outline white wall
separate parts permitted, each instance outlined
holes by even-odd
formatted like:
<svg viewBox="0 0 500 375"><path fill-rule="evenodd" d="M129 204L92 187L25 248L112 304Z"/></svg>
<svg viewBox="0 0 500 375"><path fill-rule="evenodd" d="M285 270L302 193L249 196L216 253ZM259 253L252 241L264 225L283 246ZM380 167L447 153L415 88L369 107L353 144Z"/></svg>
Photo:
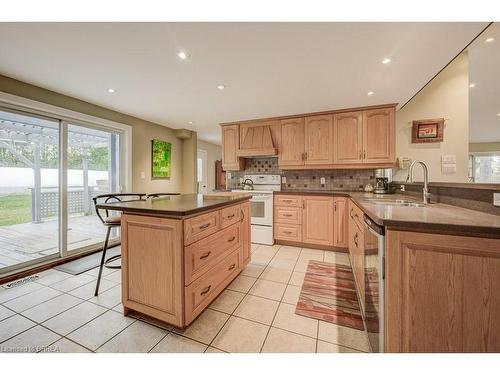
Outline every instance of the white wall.
<svg viewBox="0 0 500 375"><path fill-rule="evenodd" d="M458 57L402 109L396 112L396 148L398 157L408 157L414 160L423 160L429 166L430 182L467 182L468 170L468 110L469 106L468 99L469 92L468 65L468 58L466 52ZM411 144L411 121L434 118L445 118L444 141L439 143L429 143ZM441 169L441 155L456 155L457 165L456 173L450 174L442 174ZM408 171L395 169L394 180L399 181L405 181ZM422 181L422 173L419 167L415 172L415 181Z"/></svg>
<svg viewBox="0 0 500 375"><path fill-rule="evenodd" d="M197 145L198 150L205 150L207 154L207 183L208 183L207 187L208 191L212 191L215 187L215 161L222 159L222 146L199 140L198 140L198 147Z"/></svg>

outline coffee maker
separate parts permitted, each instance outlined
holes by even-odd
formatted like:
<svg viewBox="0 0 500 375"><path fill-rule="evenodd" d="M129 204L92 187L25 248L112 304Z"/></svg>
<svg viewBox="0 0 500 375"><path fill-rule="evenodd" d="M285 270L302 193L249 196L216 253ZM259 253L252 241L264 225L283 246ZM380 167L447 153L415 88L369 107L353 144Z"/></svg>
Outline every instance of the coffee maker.
<svg viewBox="0 0 500 375"><path fill-rule="evenodd" d="M376 181L375 186L373 193L378 194L390 194L395 192L392 181L392 169L388 168L383 169L375 169L375 177Z"/></svg>

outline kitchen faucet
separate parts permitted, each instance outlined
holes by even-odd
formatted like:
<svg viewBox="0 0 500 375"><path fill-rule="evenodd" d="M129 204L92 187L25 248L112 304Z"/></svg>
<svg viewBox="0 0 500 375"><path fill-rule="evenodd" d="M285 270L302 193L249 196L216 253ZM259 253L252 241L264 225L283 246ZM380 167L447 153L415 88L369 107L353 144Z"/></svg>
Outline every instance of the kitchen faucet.
<svg viewBox="0 0 500 375"><path fill-rule="evenodd" d="M413 173L414 167L416 164L420 164L422 166L424 174L423 198L423 203L426 204L430 203L430 195L428 188L428 168L426 164L422 161L417 160L411 163L409 170L409 175L410 183L413 183Z"/></svg>

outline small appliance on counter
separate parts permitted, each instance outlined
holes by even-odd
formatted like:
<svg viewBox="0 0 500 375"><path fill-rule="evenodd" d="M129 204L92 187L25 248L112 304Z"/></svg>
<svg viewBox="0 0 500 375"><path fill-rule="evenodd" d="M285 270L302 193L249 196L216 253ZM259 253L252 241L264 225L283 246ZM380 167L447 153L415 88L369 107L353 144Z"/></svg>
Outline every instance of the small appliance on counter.
<svg viewBox="0 0 500 375"><path fill-rule="evenodd" d="M388 168L383 169L375 169L375 175L376 183L374 188L373 193L378 194L391 194L396 192L393 185L392 174L392 169Z"/></svg>

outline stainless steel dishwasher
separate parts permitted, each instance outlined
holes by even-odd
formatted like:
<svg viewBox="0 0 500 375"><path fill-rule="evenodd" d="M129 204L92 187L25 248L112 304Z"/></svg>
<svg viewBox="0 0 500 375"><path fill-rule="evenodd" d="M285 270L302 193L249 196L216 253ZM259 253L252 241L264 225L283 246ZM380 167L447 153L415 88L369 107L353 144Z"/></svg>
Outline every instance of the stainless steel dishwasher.
<svg viewBox="0 0 500 375"><path fill-rule="evenodd" d="M366 215L364 215L365 230L364 237L365 254L364 258L365 284L365 302L364 315L366 327L370 344L373 352L384 352L384 290L385 268L384 262L385 240L385 228L376 224Z"/></svg>

